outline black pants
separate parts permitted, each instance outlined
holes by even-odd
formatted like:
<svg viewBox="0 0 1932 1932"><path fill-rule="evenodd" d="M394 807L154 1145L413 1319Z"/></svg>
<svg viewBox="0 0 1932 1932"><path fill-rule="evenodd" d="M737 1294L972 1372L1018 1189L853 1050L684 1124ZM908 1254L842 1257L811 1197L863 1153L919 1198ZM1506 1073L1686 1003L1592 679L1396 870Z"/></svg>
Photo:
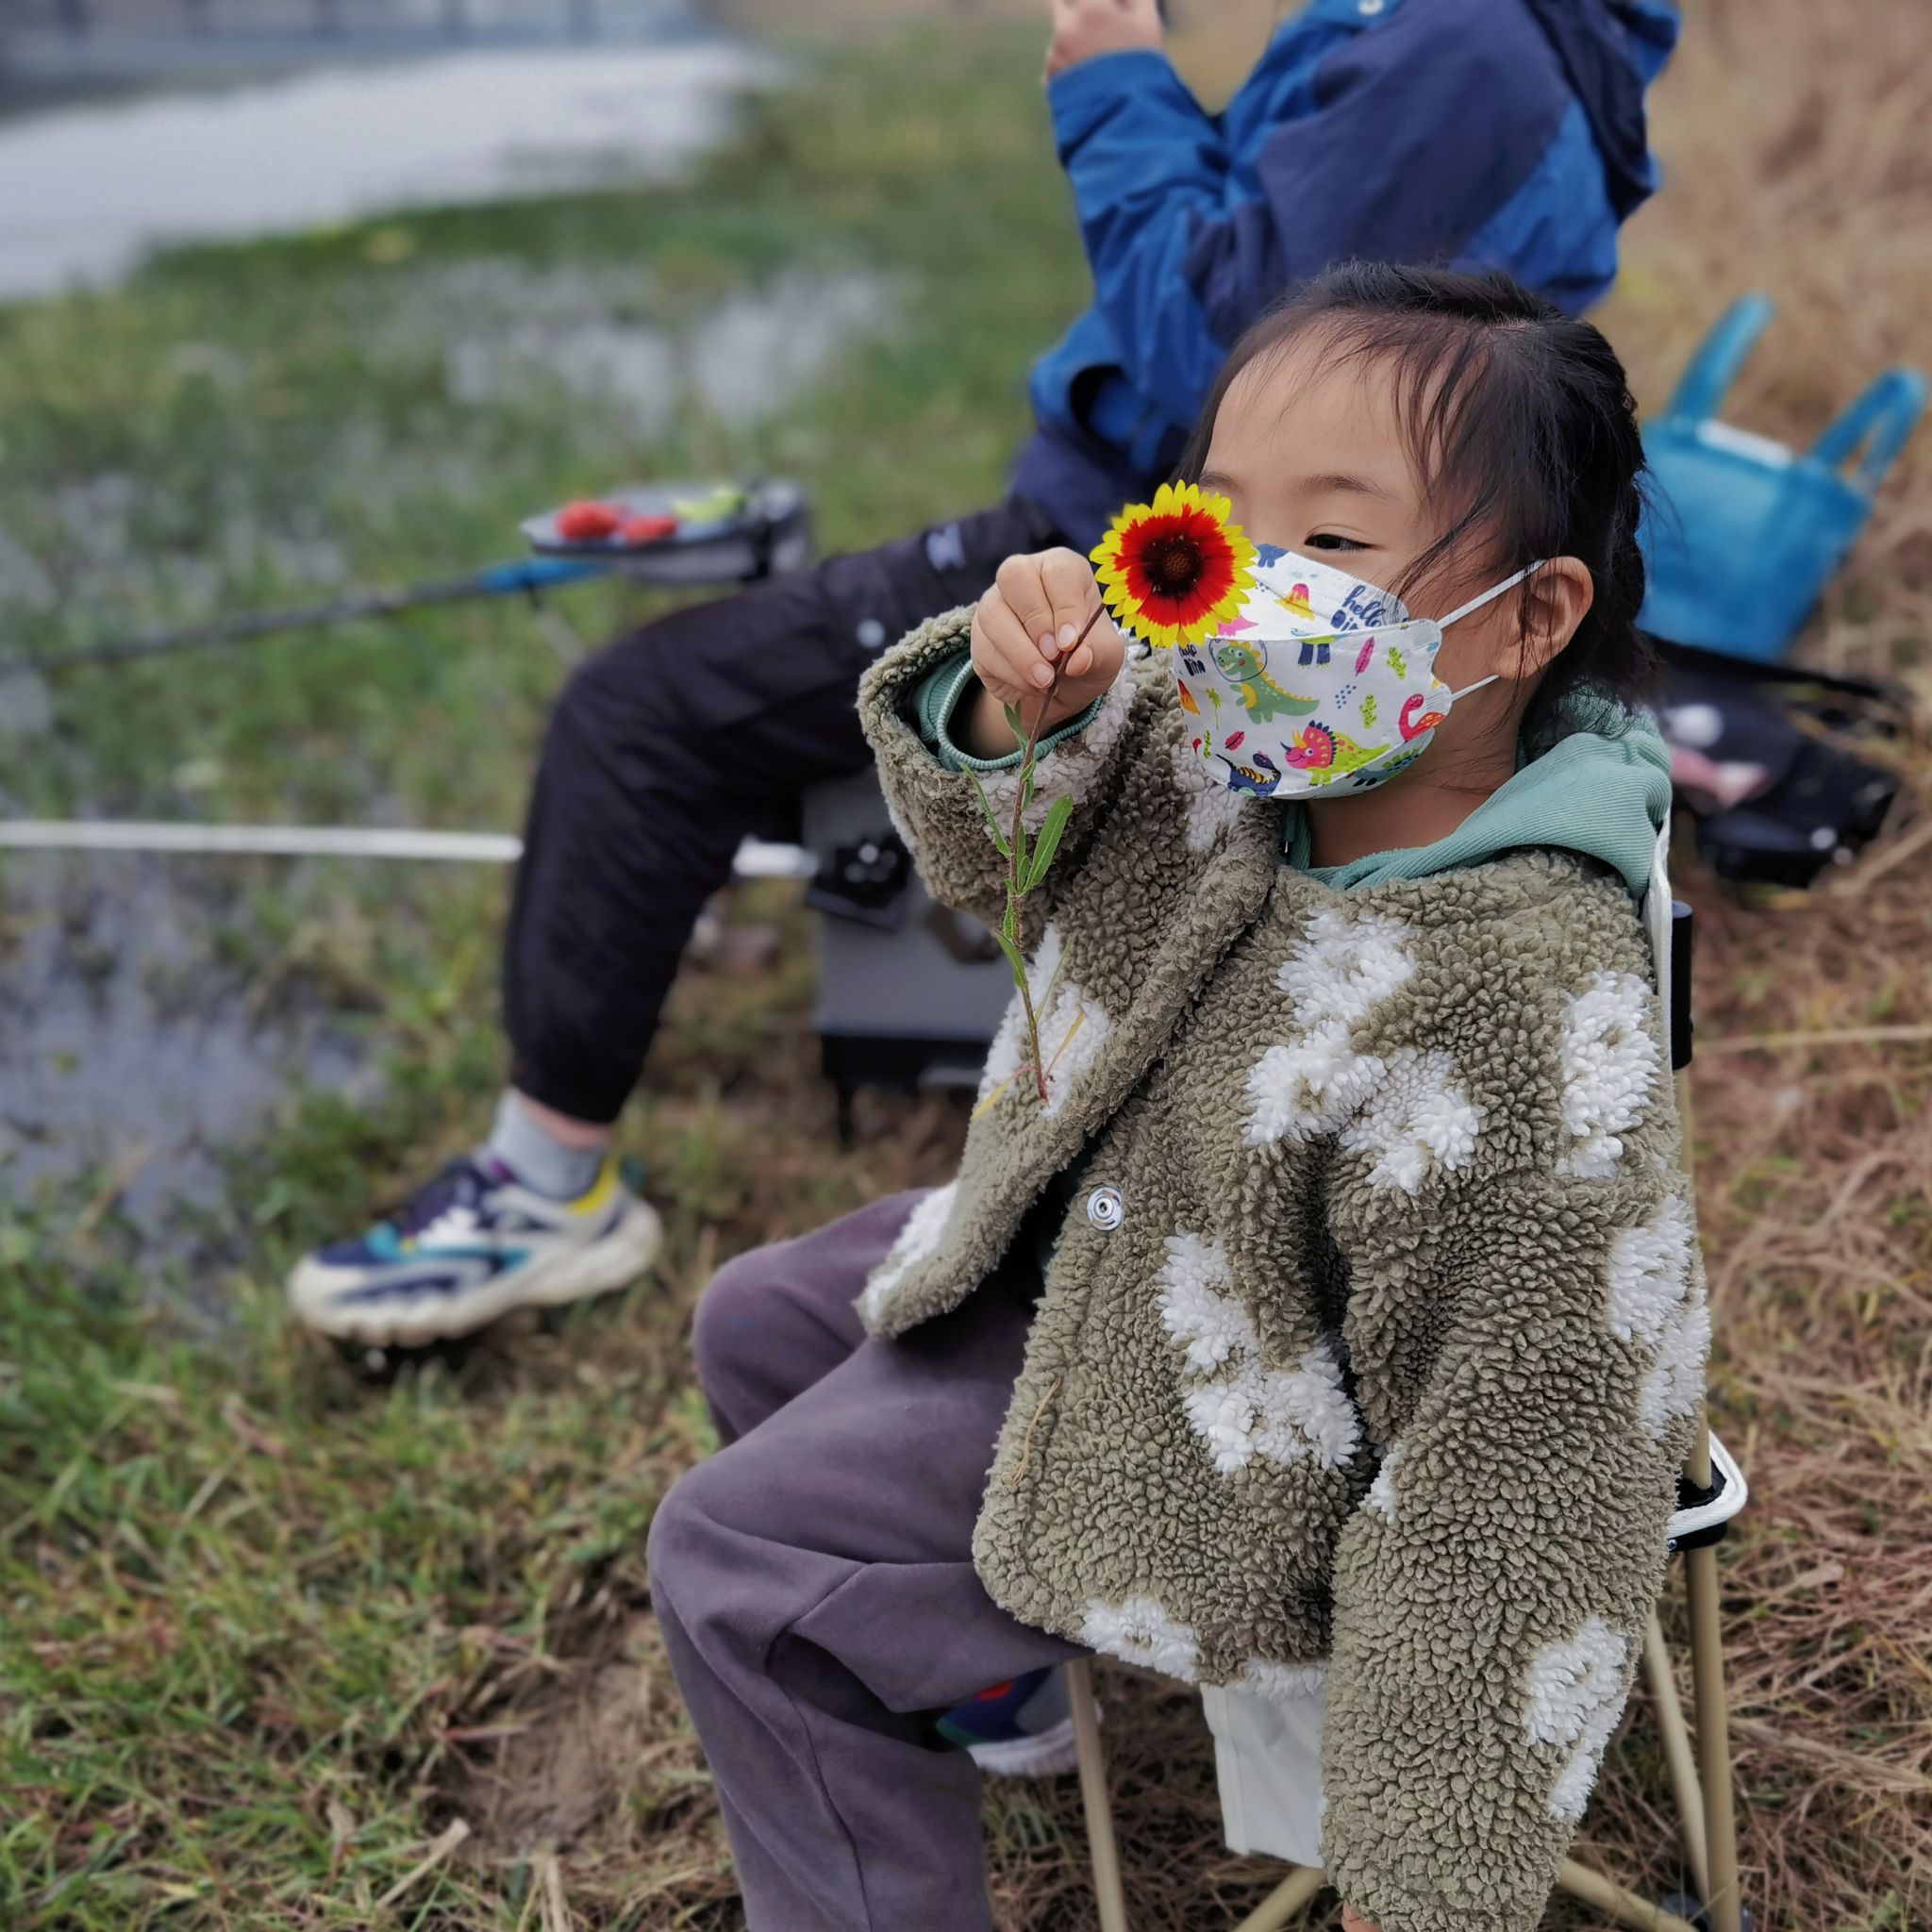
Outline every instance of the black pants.
<svg viewBox="0 0 1932 1932"><path fill-rule="evenodd" d="M980 596L1005 557L1060 541L1049 520L1018 499L914 537L753 587L708 606L676 611L613 643L571 675L553 714L537 777L515 888L505 958L505 998L515 1086L535 1099L583 1121L613 1122L637 1081L684 946L703 904L726 879L743 836L796 837L800 795L809 784L859 772L871 758L856 718L856 683L879 650L925 619Z"/></svg>

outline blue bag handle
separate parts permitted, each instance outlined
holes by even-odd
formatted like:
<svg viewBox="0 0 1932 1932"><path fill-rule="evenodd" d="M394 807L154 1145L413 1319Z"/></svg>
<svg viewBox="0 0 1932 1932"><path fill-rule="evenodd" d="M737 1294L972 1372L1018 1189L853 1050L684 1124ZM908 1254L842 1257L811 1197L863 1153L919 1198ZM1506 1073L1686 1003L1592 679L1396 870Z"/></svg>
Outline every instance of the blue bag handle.
<svg viewBox="0 0 1932 1932"><path fill-rule="evenodd" d="M1668 416L1701 421L1713 417L1747 357L1774 314L1774 303L1760 292L1741 296L1722 316L1693 354L1679 381L1667 410Z"/></svg>
<svg viewBox="0 0 1932 1932"><path fill-rule="evenodd" d="M1913 368L1899 366L1883 373L1824 429L1810 452L1813 460L1835 469L1863 445L1863 454L1850 480L1869 495L1895 460L1925 408L1928 391L1927 376Z"/></svg>

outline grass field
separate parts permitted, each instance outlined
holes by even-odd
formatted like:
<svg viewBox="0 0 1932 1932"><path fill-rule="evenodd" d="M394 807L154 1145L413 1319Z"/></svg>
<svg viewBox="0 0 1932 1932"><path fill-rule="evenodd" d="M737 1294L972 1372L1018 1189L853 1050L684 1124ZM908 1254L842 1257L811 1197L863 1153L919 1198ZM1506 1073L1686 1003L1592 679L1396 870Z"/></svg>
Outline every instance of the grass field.
<svg viewBox="0 0 1932 1932"><path fill-rule="evenodd" d="M549 1326L492 1337L462 1362L369 1389L283 1327L277 1281L291 1258L466 1142L503 1070L493 1011L498 877L259 862L204 882L212 952L262 1003L332 1014L381 1076L380 1106L299 1091L245 1149L195 1245L144 1257L97 1173L0 1205L0 1923L10 1931L730 1927L735 1892L706 1774L657 1651L641 1548L656 1498L708 1442L684 1349L688 1309L719 1257L950 1167L962 1120L943 1102L869 1100L855 1152L837 1152L809 1029L809 924L776 888L741 894L728 916L759 965L694 966L625 1131L670 1224L659 1277ZM991 497L1024 420L1021 372L1082 294L1082 271L1034 92L1037 32L952 16L801 57L795 87L750 104L741 136L684 190L457 211L161 262L119 292L0 312L0 528L7 536L3 649L45 649L211 610L455 569L498 554L527 508L625 474L767 467L809 480L828 546L859 543ZM1757 1494L1726 1565L1747 1882L1759 1926L1897 1932L1932 1924L1932 765L1921 745L1889 843L1796 908L1747 911L1690 876L1704 917L1696 1126L1719 1345L1713 1402ZM1669 191L1630 226L1624 283L1604 314L1650 406L1724 299L1762 285L1785 309L1736 404L1751 425L1802 438L1882 361L1926 351L1932 284L1924 17L1916 0L1873 0L1856 28L1800 0L1706 0L1656 107ZM632 594L594 589L540 621L519 606L476 606L223 657L50 678L51 728L4 743L4 808L511 825L561 657L650 608ZM1103 1670L1132 1885L1147 1927L1231 1922L1272 1883L1267 1866L1222 1851L1198 1703L1123 1670ZM1909 456L1807 646L1821 662L1894 674L1932 703L1932 433ZM778 290L867 293L874 334L754 421L669 375L708 317ZM1089 1925L1076 1794L1066 1781L990 1795L991 1868L1004 1927L1046 1932ZM1662 1891L1681 1879L1642 1698L1585 1824L1586 1857Z"/></svg>

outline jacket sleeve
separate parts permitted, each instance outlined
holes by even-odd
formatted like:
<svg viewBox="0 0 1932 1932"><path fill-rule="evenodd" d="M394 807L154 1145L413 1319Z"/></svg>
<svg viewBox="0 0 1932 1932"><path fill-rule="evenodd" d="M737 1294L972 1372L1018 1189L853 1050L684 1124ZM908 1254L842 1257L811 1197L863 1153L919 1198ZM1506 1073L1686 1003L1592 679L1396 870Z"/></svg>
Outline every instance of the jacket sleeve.
<svg viewBox="0 0 1932 1932"><path fill-rule="evenodd" d="M1627 1694L1663 1570L1675 1480L1701 1397L1708 1327L1688 1184L1674 1165L1674 1118L1633 1143L1607 1129L1546 1162L1530 1162L1463 1191L1407 1187L1400 1148L1331 1190L1331 1229L1349 1264L1351 1363L1364 1387L1401 1391L1369 1423L1384 1450L1379 1474L1340 1538L1324 1766L1325 1859L1341 1895L1387 1932L1533 1932ZM1563 1095L1569 1120L1578 1085L1642 1074L1669 1113L1668 1071L1587 1054ZM1602 974L1596 992L1638 1014L1647 991L1636 974ZM1448 1115L1419 1094L1406 1123L1426 1142ZM1642 1025L1657 1040L1654 998Z"/></svg>
<svg viewBox="0 0 1932 1932"><path fill-rule="evenodd" d="M1163 53L1133 51L1095 57L1061 72L1047 88L1059 156L1070 180L1095 289L1096 307L1110 327L1127 378L1179 425L1193 423L1224 358L1226 344L1214 341L1177 271L1199 224L1224 217L1230 157L1219 128L1195 100Z"/></svg>
<svg viewBox="0 0 1932 1932"><path fill-rule="evenodd" d="M966 607L927 622L880 657L860 680L859 719L876 757L887 805L934 898L997 926L1005 911L1007 865L993 841L987 805L1007 830L1018 797L1020 759L969 762L948 744L944 715L935 717L935 705L942 696L948 710L958 695L944 689L970 641L972 609ZM1087 713L1053 736L1036 765L1034 791L1024 816L1029 833L1037 833L1058 798L1071 796L1074 806L1045 889L1027 899L1028 927L1038 927L1051 903L1053 880L1073 866L1109 794L1124 756L1139 687L1129 671Z"/></svg>
<svg viewBox="0 0 1932 1932"><path fill-rule="evenodd" d="M1467 243L1522 192L1535 193L1534 174L1574 101L1550 48L1525 9L1491 8L1474 26L1438 8L1391 1L1370 27L1356 6L1319 5L1279 35L1240 96L1241 150L1232 150L1225 122L1207 115L1163 54L1137 50L1095 57L1058 75L1047 90L1059 155L1072 185L1099 310L1108 325L1126 377L1177 425L1192 424L1235 339L1297 282L1345 258L1407 262L1460 258Z"/></svg>

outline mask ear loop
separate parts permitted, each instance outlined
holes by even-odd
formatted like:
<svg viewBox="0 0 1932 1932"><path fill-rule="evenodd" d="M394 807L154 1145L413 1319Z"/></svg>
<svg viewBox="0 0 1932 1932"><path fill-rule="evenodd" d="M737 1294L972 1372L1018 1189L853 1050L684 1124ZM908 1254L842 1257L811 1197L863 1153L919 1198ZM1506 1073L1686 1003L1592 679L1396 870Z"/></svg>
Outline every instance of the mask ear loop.
<svg viewBox="0 0 1932 1932"><path fill-rule="evenodd" d="M1440 620L1441 628L1445 629L1457 622L1495 599L1542 568L1549 559L1539 559L1479 594Z"/></svg>
<svg viewBox="0 0 1932 1932"><path fill-rule="evenodd" d="M1439 622L1442 630L1495 599L1542 568L1547 559L1539 559L1465 603ZM1500 680L1501 673L1491 675L1449 693L1450 705L1472 693Z"/></svg>

